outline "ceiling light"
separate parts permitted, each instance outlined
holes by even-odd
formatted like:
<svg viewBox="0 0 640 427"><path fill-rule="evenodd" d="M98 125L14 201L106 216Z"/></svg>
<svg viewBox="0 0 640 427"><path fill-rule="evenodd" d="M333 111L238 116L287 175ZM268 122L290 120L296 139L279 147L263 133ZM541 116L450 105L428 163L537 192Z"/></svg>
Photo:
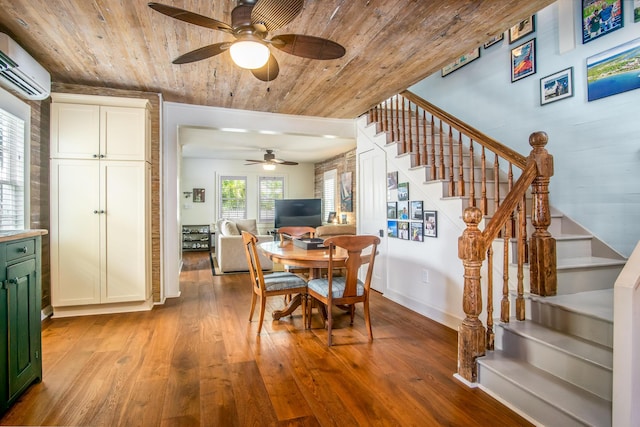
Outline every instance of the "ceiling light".
<svg viewBox="0 0 640 427"><path fill-rule="evenodd" d="M269 48L264 44L251 38L237 41L231 45L229 51L233 60L239 67L247 69L258 69L264 66L268 61L270 54Z"/></svg>
<svg viewBox="0 0 640 427"><path fill-rule="evenodd" d="M264 165L263 163L263 169L268 171L272 171L276 169L276 165L274 164L269 163L265 163Z"/></svg>

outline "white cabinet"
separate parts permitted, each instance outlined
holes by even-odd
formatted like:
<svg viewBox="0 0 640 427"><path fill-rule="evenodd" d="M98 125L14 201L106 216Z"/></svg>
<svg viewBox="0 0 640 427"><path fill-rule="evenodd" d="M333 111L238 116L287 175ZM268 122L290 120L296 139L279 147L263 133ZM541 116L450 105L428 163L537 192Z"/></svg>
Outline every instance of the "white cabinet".
<svg viewBox="0 0 640 427"><path fill-rule="evenodd" d="M142 127L143 141L137 141L140 130L129 125L122 129L111 129L110 136L119 135L118 140L107 138L106 149L96 153L105 153L104 157L85 154L92 152L83 146L80 128L87 126L87 145L102 147L104 138L99 137L96 146L95 129L88 129L90 122L101 130L114 124L103 125L101 118L97 123L90 121L91 114L83 114L97 106L81 104L77 110L68 101L56 107L56 96L52 108L52 133L55 127L58 137L52 138L51 181L51 264L52 300L55 316L59 316L149 309L151 305L151 225L150 221L151 165L133 153L130 160L121 160L124 150L120 150L118 155L111 156L110 148L138 145L137 152L145 153L148 138L146 118L136 126ZM100 116L109 119L110 109L118 107L98 105ZM72 111L77 111L79 123L72 121ZM146 116L148 111L144 108L138 108ZM54 159L54 143L57 147Z"/></svg>

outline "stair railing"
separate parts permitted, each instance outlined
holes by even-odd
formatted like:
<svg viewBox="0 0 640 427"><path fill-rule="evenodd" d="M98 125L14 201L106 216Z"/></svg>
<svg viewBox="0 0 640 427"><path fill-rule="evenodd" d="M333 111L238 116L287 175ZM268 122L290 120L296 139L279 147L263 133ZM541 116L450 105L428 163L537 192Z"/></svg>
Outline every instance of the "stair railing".
<svg viewBox="0 0 640 427"><path fill-rule="evenodd" d="M551 222L548 195L549 181L553 173L553 158L545 148L548 138L545 132L535 132L528 138L533 151L526 157L507 147L409 91L405 91L371 108L368 114L369 121L377 123L378 131L385 132L398 147L398 154L411 156L411 168L426 167L426 179L447 182L448 197L458 196L468 201L462 217L467 227L459 238L458 252L464 267L464 290L462 303L465 316L458 333L458 374L470 383L477 380L476 358L485 354L485 350L492 350L494 345L493 316L493 243L498 238L502 238L503 258L502 297L500 303L500 322L509 322L511 310L509 294L509 249L512 238L516 241L515 260L517 271L515 315L517 320L525 320L524 287L524 265L528 260L530 272L530 292L542 296L555 295L557 286L556 269L556 242L547 229ZM486 329L479 317L482 311L481 268L486 257L487 263L487 314ZM531 224L535 230L527 239L527 195L531 195ZM483 231L479 227L483 218L487 220ZM501 196L501 187L506 187L506 196ZM493 189L493 198L488 195L490 185ZM514 184L514 174L520 176Z"/></svg>

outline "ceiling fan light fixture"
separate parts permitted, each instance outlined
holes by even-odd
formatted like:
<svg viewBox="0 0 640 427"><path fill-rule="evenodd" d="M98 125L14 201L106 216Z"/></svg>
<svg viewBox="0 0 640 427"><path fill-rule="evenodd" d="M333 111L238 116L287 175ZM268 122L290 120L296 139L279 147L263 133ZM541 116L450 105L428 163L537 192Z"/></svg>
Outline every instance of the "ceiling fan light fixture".
<svg viewBox="0 0 640 427"><path fill-rule="evenodd" d="M232 44L229 50L234 63L242 68L249 69L258 69L264 66L269 59L270 53L269 48L264 43L251 39L242 39Z"/></svg>
<svg viewBox="0 0 640 427"><path fill-rule="evenodd" d="M272 171L276 169L276 165L271 163L267 163L263 164L263 169L268 171Z"/></svg>

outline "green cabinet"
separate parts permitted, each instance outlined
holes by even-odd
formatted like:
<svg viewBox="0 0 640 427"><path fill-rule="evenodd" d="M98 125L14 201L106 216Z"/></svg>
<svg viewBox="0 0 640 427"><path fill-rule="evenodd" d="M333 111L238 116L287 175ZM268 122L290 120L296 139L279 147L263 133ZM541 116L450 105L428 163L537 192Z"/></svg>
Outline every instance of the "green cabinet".
<svg viewBox="0 0 640 427"><path fill-rule="evenodd" d="M41 337L41 284L40 280L41 260L41 236L25 238L0 243L0 415L6 411L10 406L32 383L42 381Z"/></svg>

